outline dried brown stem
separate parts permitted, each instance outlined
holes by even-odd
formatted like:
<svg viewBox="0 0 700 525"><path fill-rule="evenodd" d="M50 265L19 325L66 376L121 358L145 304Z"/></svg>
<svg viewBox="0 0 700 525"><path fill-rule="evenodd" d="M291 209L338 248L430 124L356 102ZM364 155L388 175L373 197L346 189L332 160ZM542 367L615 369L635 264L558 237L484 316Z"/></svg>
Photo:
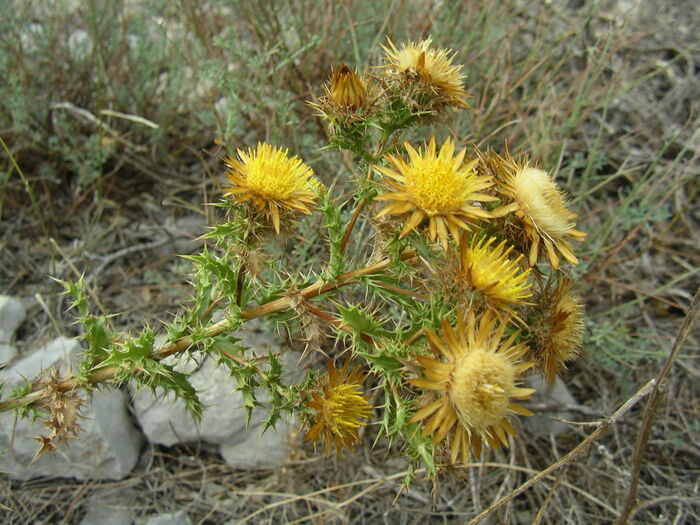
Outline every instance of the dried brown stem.
<svg viewBox="0 0 700 525"><path fill-rule="evenodd" d="M359 277L382 271L391 265L391 259L385 259L375 264L341 274L335 282L319 281L301 290L298 295L307 300L349 284ZM293 308L293 297L282 297L264 304L244 310L241 315L244 321L288 310ZM185 350L192 346L194 342L191 336L183 336L173 343L165 345L153 351L152 356L155 360L160 360L168 356ZM0 412L36 403L44 397L45 393L42 389L32 392L22 397L0 401ZM89 382L95 384L113 379L117 372L117 367L110 366L97 370L90 375ZM205 331L205 337L214 337L223 333L229 329L229 320L222 320L209 326ZM63 380L56 388L61 391L68 391L81 387L81 381L74 376ZM401 259L406 260L416 256L415 252L408 250L401 254Z"/></svg>
<svg viewBox="0 0 700 525"><path fill-rule="evenodd" d="M650 437L653 424L661 399L662 388L669 374L682 346L687 338L696 319L700 308L700 286L696 291L672 349L661 371L658 376L648 401L645 407L642 420L641 429L638 435L632 459L630 488L623 508L615 522L616 525L621 525L627 522L636 504L640 473L645 451Z"/></svg>
<svg viewBox="0 0 700 525"><path fill-rule="evenodd" d="M576 447L560 459L548 467L537 474L490 506L470 521L468 525L472 525L477 523L521 494L537 483L557 470L572 463L589 450L593 443L614 423L653 390L657 380L653 379L648 382L631 397L610 417L600 421L596 429Z"/></svg>

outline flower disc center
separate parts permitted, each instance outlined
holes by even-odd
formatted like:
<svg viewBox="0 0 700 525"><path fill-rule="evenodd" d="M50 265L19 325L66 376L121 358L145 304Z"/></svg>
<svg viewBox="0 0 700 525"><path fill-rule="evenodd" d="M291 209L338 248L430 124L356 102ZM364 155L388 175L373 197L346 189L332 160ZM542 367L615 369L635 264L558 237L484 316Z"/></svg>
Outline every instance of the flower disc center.
<svg viewBox="0 0 700 525"><path fill-rule="evenodd" d="M484 431L490 426L497 424L508 412L510 395L515 388L514 381L515 375L512 365L506 356L482 349L476 349L467 354L456 363L452 375L449 388L449 397L455 408L460 421L468 428L472 427L479 431Z"/></svg>

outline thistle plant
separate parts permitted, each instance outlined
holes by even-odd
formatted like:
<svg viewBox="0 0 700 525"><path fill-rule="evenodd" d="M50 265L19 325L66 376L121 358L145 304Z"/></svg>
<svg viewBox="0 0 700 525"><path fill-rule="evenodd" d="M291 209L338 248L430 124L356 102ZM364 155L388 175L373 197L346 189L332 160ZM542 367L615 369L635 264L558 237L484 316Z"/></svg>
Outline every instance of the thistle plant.
<svg viewBox="0 0 700 525"><path fill-rule="evenodd" d="M268 428L284 415L294 416L310 442L338 455L366 438L399 446L414 469L422 464L432 476L445 466L458 466L482 455L483 447L501 448L517 433L517 416L531 415L526 402L535 390L522 386L527 375L540 371L551 384L576 356L583 332L583 306L569 269L578 262L573 245L584 238L562 192L545 168L525 156L461 145L458 136L439 141L435 134L453 112L470 109L464 74L454 51L434 47L430 39L396 46L388 40L382 63L361 74L345 64L333 65L328 82L310 104L327 125L329 139L325 150L344 150L351 158L353 178L332 181L282 146L263 143L240 149L224 158L219 220L203 237L208 242L201 253L190 256L193 297L161 331L167 342L156 346L156 331L148 326L136 335L111 333L104 317L92 315L83 282L65 283L85 340L82 363L76 372L60 378L55 370L0 403L0 409L29 414L31 406L46 415L52 431L41 439L41 452L53 449L53 438L65 439L79 433L79 392L130 381L152 389L159 388L184 400L196 421L203 408L187 376L162 361L175 353L195 359L208 354L227 367L248 411L265 410ZM241 345L236 333L248 320L265 317L285 328L300 344L261 356ZM287 381L281 353L296 352L295 358L306 371L300 381ZM302 241L316 260L294 266L288 245ZM426 126L434 127L421 141L407 139Z"/></svg>

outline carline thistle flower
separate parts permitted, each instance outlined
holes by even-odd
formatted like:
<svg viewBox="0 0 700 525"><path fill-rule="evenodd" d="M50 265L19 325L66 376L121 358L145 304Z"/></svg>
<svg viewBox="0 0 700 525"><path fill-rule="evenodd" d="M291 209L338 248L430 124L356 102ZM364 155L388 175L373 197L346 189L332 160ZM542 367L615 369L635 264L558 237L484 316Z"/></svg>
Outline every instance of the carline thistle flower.
<svg viewBox="0 0 700 525"><path fill-rule="evenodd" d="M513 213L521 220L529 245L529 265L535 266L538 258L540 242L543 245L552 268L558 269L560 260L557 251L572 264L577 264L578 260L574 254L570 241L582 241L587 234L575 228L575 214L567 209L561 190L545 171L529 166L527 161L517 162L509 155L502 157L495 152L489 151L480 158L493 176L498 190L508 201L498 209L492 211L493 217L500 217Z"/></svg>
<svg viewBox="0 0 700 525"><path fill-rule="evenodd" d="M226 175L232 186L224 189L224 194L232 196L239 203L250 201L261 213L270 218L276 233L280 232L280 214L285 211L310 215L309 205L313 204L316 196L314 190L319 184L313 175L312 169L296 156L289 156L288 152L266 143L258 143L255 150L249 148L247 152L238 149L238 160L229 155L223 160L229 169Z"/></svg>
<svg viewBox="0 0 700 525"><path fill-rule="evenodd" d="M357 70L351 70L347 65L343 64L339 69L333 68L330 85L327 89L328 97L336 107L352 110L362 106L365 102L367 95L367 90L364 82L357 73Z"/></svg>
<svg viewBox="0 0 700 525"><path fill-rule="evenodd" d="M383 66L389 79L396 81L400 85L406 85L414 89L418 97L425 99L422 105L427 109L434 109L438 110L445 106L451 106L465 108L470 107L466 100L468 95L463 85L464 76L461 72L461 66L452 64L456 52L441 48L435 49L431 47L431 38L422 41L404 43L398 49L389 38L388 47L381 45L386 54L387 63Z"/></svg>
<svg viewBox="0 0 700 525"><path fill-rule="evenodd" d="M508 257L513 248L512 246L506 247L505 239L495 246L496 237L481 236L473 235L470 242L462 239L460 251L461 277L466 279L474 290L483 296L487 304L494 309L508 312L515 315L509 305L518 305L529 304L525 300L532 296L531 285L528 279L531 269L521 271L518 264L522 257L521 253L515 260Z"/></svg>
<svg viewBox="0 0 700 525"><path fill-rule="evenodd" d="M464 316L459 311L456 332L444 319L442 323L442 339L430 330L424 331L436 354L440 354L447 360L425 356L416 356L417 361L423 366L425 377L410 379L408 383L427 391L424 397L425 404L411 418L412 422L427 420L422 432L425 437L431 433L433 442L438 444L450 436L450 461L454 463L461 457L466 464L471 450L475 458L480 458L483 442L495 449L508 445L507 434L515 436L515 431L508 418L511 414L531 415L531 411L511 400L523 400L529 398L535 389L518 387L521 374L535 364L519 360L528 350L524 344L515 344L517 332L503 339L507 322L502 322L497 327L495 319L490 312L485 312L477 328L474 314L470 311L465 323Z"/></svg>
<svg viewBox="0 0 700 525"><path fill-rule="evenodd" d="M550 385L556 382L557 374L567 369L566 363L575 360L582 342L584 323L583 315L584 311L583 302L580 296L570 293L573 282L570 278L560 278L554 291L549 284L543 292L540 302L542 307L531 324L532 342L534 349L534 356L543 372L545 378Z"/></svg>
<svg viewBox="0 0 700 525"><path fill-rule="evenodd" d="M375 200L383 200L391 202L377 214L378 218L387 214L396 215L411 213L400 234L400 239L415 229L427 218L429 237L433 242L437 238L447 252L449 231L456 243L460 243L460 229L469 230L468 221L491 218L490 214L477 203L498 200L494 197L481 192L493 185L488 177L478 176L475 170L476 160L464 163L466 148L455 154L455 141L449 137L437 153L434 135L424 151L414 149L408 142L404 143L409 160L389 154L385 157L393 167L374 166L385 178L388 192L378 195Z"/></svg>
<svg viewBox="0 0 700 525"><path fill-rule="evenodd" d="M305 440L311 440L324 443L326 456L330 455L332 445L334 445L339 458L343 448L352 449L355 443L360 441L358 429L366 424L364 420L371 416L372 408L368 401L369 396L364 394L362 390L362 384L366 377L358 368L348 372L348 361L339 371L329 359L327 364L328 372L327 381L321 385L322 392L312 392L312 400L308 401L305 405L315 410L315 423L305 436Z"/></svg>

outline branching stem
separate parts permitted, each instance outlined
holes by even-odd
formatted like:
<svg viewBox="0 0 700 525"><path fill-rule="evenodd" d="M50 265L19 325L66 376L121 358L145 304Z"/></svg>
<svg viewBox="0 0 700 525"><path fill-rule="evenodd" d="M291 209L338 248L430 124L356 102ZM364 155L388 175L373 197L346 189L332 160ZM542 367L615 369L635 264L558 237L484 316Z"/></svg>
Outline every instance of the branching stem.
<svg viewBox="0 0 700 525"><path fill-rule="evenodd" d="M388 258L375 264L341 274L335 282L319 281L301 290L298 295L307 300L337 289L351 283L360 277L383 271L391 265L393 261ZM282 297L264 304L244 310L241 314L243 320L245 321L293 309L293 297ZM161 360L168 356L184 351L193 345L195 340L190 336L183 336L176 341L156 349L152 353L152 359ZM16 408L33 404L41 400L47 394L42 388L21 397L8 399L0 402L0 413ZM95 384L109 381L113 379L119 370L115 367L109 366L95 371L90 376L88 380L90 384ZM229 330L229 321L225 319L210 325L205 331L205 337L215 337ZM66 391L81 388L81 382L76 376L65 378L57 387L58 391ZM407 250L401 254L401 260L407 260L417 255L413 250Z"/></svg>

